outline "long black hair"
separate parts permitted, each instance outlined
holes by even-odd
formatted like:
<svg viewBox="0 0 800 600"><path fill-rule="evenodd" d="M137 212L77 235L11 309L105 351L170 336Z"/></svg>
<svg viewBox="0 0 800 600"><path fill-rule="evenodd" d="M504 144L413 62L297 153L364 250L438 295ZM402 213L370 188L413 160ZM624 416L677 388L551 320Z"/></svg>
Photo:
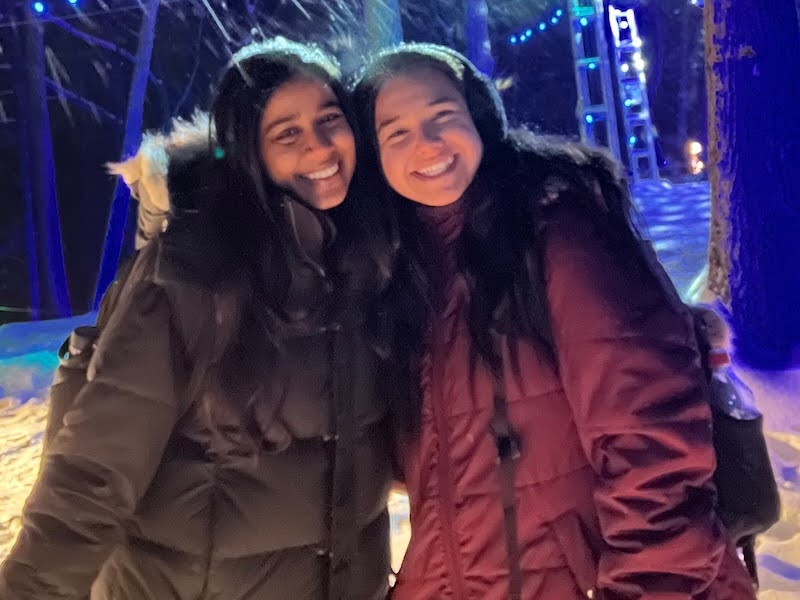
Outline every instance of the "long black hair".
<svg viewBox="0 0 800 600"><path fill-rule="evenodd" d="M568 204L585 213L620 260L634 260L637 268L646 267L639 233L634 221L635 212L620 168L605 152L575 143L535 135L524 129L509 130L501 101L493 85L463 56L448 48L427 44L408 44L381 53L366 66L355 85L354 97L373 165L379 165L379 152L375 129L375 105L382 86L397 75L429 68L445 75L463 95L484 146L483 159L463 198L466 215L459 248L459 261L471 288L468 324L475 351L473 359L480 359L498 375L503 366L493 338L494 330L507 334L510 340L524 339L536 345L548 361L555 357L545 286L541 232L556 205ZM406 389L410 394L392 393L393 411L400 429L412 434L418 429L421 404L419 383L426 331L436 305L426 228L420 224L417 205L390 190L386 191L401 242L387 304L394 326L393 347L395 354L393 378L405 382L388 384L389 391ZM512 368L520 371L512 343Z"/></svg>
<svg viewBox="0 0 800 600"><path fill-rule="evenodd" d="M260 154L260 123L265 106L276 90L289 81L303 76L323 82L333 91L358 143L359 131L348 91L341 82L336 60L315 46L277 38L247 46L235 54L221 81L211 109L217 144L225 162L245 188L244 193L219 203L215 210L230 215L230 221L239 224L237 240L250 272L254 275L257 296L276 314L281 314L290 282L291 255L295 251L283 203L292 192L277 187L267 175ZM356 168L346 200L334 209L323 212L306 205L321 221L331 221L336 230L335 246L338 257L353 251L368 252L384 278L388 276L389 250L386 244L384 220L380 205L369 200L361 161L357 160Z"/></svg>

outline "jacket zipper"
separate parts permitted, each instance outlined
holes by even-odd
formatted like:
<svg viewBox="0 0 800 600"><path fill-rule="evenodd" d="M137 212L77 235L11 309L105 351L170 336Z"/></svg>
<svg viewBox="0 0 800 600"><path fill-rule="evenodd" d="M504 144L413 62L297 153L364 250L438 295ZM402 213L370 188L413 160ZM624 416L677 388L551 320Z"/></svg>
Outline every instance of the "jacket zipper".
<svg viewBox="0 0 800 600"><path fill-rule="evenodd" d="M442 539L447 559L455 600L467 600L462 571L455 540L454 526L455 522L454 497L455 493L453 487L449 456L449 436L441 383L443 379L443 365L440 354L433 349L438 349L439 331L435 326L432 330L431 365L433 373L430 379L432 407L438 440L439 460L439 487L440 509L442 517Z"/></svg>

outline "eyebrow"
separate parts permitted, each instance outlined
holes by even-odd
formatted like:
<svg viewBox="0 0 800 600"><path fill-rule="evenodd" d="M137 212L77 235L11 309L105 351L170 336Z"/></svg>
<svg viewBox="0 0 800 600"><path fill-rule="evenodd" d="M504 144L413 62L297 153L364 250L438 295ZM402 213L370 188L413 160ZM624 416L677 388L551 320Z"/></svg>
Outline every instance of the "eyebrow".
<svg viewBox="0 0 800 600"><path fill-rule="evenodd" d="M458 103L457 99L448 95L444 95L439 97L428 103L427 107L437 106L435 105L450 103ZM401 117L395 116L383 120L376 129L376 134L379 135L382 130L386 127L397 121Z"/></svg>
<svg viewBox="0 0 800 600"><path fill-rule="evenodd" d="M298 113L292 113L278 118L264 126L262 129L262 134L267 134L273 129L279 126L293 121L299 118L300 114ZM331 108L340 108L340 104L338 100L332 99L324 102L318 107L317 111L322 111Z"/></svg>

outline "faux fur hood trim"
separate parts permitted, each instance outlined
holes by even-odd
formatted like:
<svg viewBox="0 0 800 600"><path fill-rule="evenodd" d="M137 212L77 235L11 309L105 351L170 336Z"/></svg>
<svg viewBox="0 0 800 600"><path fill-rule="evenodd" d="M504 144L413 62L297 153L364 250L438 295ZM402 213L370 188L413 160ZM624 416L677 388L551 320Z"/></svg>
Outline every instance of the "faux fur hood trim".
<svg viewBox="0 0 800 600"><path fill-rule="evenodd" d="M150 132L144 134L141 145L135 155L121 162L112 162L105 164L110 174L120 176L129 188L132 196L139 201L137 224L138 226L136 244L137 250L155 235L165 229L168 216L174 206L170 199L167 177L170 163L174 160L182 161L213 152L215 137L209 115L204 112L197 111L188 119L177 118L172 122L168 133Z"/></svg>

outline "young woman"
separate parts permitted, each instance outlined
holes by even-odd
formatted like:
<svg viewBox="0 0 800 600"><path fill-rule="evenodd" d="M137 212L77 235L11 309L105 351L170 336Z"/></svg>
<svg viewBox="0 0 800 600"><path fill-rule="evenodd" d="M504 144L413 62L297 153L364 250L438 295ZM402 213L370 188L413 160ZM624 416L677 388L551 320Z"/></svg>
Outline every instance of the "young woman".
<svg viewBox="0 0 800 600"><path fill-rule="evenodd" d="M600 599L604 600L753 599L752 586L714 513L711 417L691 317L659 267L651 262L630 220L628 197L616 167L600 153L579 146L550 144L522 131L509 132L497 93L466 59L445 47L409 45L381 54L369 64L356 88L356 104L390 190L402 242L390 294L394 309L397 379L412 378L410 397L394 397L401 467L410 498L412 536L393 595L394 600Z"/></svg>
<svg viewBox="0 0 800 600"><path fill-rule="evenodd" d="M385 423L387 407L373 392L377 360L367 322L370 304L385 284L388 255L372 203L358 202L356 167L356 144L348 102L333 61L316 49L282 40L240 50L222 79L211 113L215 138L201 118L179 125L170 137L152 137L134 162L117 168L154 209L164 205L168 189L171 213L167 230L141 248L109 322L98 340L86 384L49 446L38 481L26 505L20 538L0 571L0 597L4 600L122 600L210 598L261 600L376 600L386 596L389 574L387 497L392 477ZM139 223L143 234L162 229L155 210ZM158 178L166 162L169 166L166 184Z"/></svg>

